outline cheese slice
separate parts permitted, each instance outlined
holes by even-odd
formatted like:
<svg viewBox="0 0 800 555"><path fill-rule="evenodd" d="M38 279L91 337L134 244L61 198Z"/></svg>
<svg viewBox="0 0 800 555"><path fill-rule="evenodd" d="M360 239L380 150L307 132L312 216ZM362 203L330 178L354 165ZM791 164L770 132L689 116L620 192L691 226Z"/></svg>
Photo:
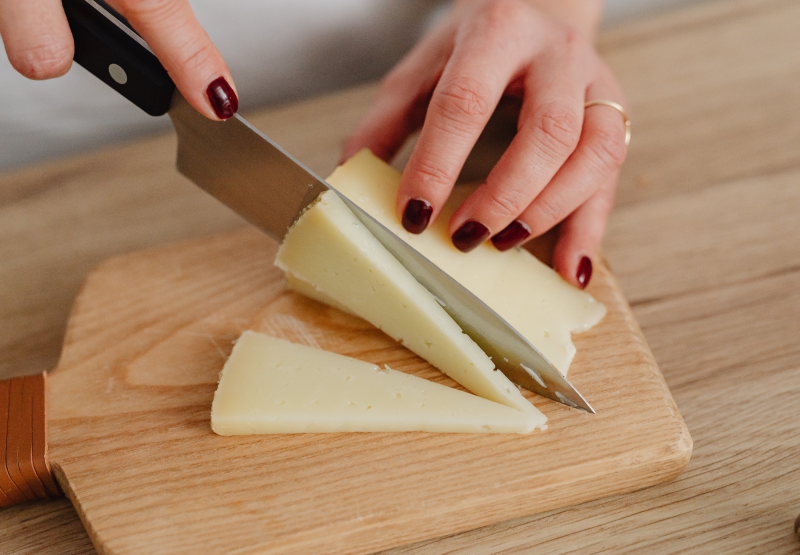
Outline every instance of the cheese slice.
<svg viewBox="0 0 800 555"><path fill-rule="evenodd" d="M373 236L334 192L326 191L310 206L287 233L276 257L275 264L287 273L290 282L305 281L304 291L311 296L335 306L342 306L371 323L448 375L476 395L521 410L535 410L519 391L494 365L481 349L461 329L443 309L436 300Z"/></svg>
<svg viewBox="0 0 800 555"><path fill-rule="evenodd" d="M364 149L333 172L326 181L462 284L506 320L544 354L562 374L566 375L576 351L570 335L588 329L603 319L606 308L588 294L570 285L554 271L522 248L501 253L487 242L467 254L459 252L448 238L447 228L451 215L471 191L469 187L456 187L446 205L434 224L422 234L416 235L407 232L397 218L395 209L400 173Z"/></svg>
<svg viewBox="0 0 800 555"><path fill-rule="evenodd" d="M442 385L397 371L329 352L246 330L238 340L229 359L222 370L212 406L211 423L213 431L221 435L234 435L318 432L404 432L408 431L486 433L527 433L544 425L546 417L537 411L521 411Z"/></svg>

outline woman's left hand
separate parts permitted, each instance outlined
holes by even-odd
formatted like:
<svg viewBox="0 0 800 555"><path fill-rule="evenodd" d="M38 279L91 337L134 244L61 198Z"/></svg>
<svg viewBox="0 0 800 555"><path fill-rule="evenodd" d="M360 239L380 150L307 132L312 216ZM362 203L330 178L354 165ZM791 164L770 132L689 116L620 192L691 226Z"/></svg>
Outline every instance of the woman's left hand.
<svg viewBox="0 0 800 555"><path fill-rule="evenodd" d="M584 35L522 0L486 0L460 2L385 79L371 108L346 143L342 157L347 158L366 146L385 161L393 157L411 133L422 127L418 142L403 173L396 207L406 229L417 234L438 216L468 155L503 95L523 97L516 136L484 183L456 210L449 223L449 233L456 247L467 252L488 238L502 251L542 234L561 222L553 260L554 268L569 282L583 289L591 276L591 260L599 246L612 205L619 167L626 156L624 117L614 108L600 105L584 109L587 100L604 99L624 105L624 99L613 75Z"/></svg>

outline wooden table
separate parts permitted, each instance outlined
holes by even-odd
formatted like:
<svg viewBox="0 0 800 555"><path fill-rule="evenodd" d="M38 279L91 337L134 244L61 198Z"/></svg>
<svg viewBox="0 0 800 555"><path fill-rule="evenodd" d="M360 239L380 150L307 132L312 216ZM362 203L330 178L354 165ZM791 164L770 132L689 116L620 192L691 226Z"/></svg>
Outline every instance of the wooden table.
<svg viewBox="0 0 800 555"><path fill-rule="evenodd" d="M630 100L634 135L604 247L694 437L694 455L686 472L676 481L632 494L520 519L392 550L391 554L592 553L753 553L786 554L800 551L791 526L800 509L800 176L800 4L795 0L729 0L690 8L606 32L600 40L601 50L616 71ZM174 138L166 136L0 176L0 378L54 368L70 306L86 273L102 260L117 253L243 226L242 222L178 175L173 168ZM362 112L375 88L366 87L254 116L255 123L323 175L335 165L343 138ZM69 502L64 500L0 510L0 551L7 553L90 554L94 550Z"/></svg>

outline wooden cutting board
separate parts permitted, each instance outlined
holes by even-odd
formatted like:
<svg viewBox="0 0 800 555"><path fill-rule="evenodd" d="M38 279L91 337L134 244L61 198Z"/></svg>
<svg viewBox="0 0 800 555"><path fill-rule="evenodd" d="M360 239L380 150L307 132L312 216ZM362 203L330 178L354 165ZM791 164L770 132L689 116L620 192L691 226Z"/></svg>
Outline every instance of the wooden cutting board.
<svg viewBox="0 0 800 555"><path fill-rule="evenodd" d="M459 386L369 324L285 289L281 272L271 265L278 244L252 228L232 233L143 251L107 260L89 276L73 308L60 363L47 379L47 425L50 466L60 487L73 502L100 554L279 554L366 553L645 487L674 478L688 463L693 443L649 350L608 267L598 263L589 290L609 311L597 327L576 337L577 353L569 378L598 411L592 416L530 394L530 398L549 417L548 430L524 436L415 433L313 434L238 437L219 437L210 430L209 414L218 374L236 338L244 329L253 329L422 376L455 387Z"/></svg>

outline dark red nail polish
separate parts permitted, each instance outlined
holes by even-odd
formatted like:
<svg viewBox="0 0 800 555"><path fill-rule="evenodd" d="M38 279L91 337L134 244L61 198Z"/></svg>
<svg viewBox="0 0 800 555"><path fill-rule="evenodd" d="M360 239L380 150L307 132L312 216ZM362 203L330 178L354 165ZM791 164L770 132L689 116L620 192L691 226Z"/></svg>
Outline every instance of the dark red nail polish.
<svg viewBox="0 0 800 555"><path fill-rule="evenodd" d="M238 99L235 93L224 77L220 77L211 82L207 89L206 93L210 103L217 117L223 120L230 118L238 111Z"/></svg>
<svg viewBox="0 0 800 555"><path fill-rule="evenodd" d="M578 266L576 277L581 289L585 289L589 282L591 278L592 274L592 263L590 258L584 256L581 260Z"/></svg>
<svg viewBox="0 0 800 555"><path fill-rule="evenodd" d="M452 242L457 249L465 253L471 251L489 237L490 233L489 229L482 224L474 220L470 220L463 224L452 236Z"/></svg>
<svg viewBox="0 0 800 555"><path fill-rule="evenodd" d="M531 231L528 225L516 219L498 233L491 238L493 244L499 251L506 251L520 244L531 235Z"/></svg>
<svg viewBox="0 0 800 555"><path fill-rule="evenodd" d="M411 233L416 234L422 233L428 225L433 211L432 206L428 201L419 198L415 198L408 201L403 213L402 220L402 224L405 229Z"/></svg>

